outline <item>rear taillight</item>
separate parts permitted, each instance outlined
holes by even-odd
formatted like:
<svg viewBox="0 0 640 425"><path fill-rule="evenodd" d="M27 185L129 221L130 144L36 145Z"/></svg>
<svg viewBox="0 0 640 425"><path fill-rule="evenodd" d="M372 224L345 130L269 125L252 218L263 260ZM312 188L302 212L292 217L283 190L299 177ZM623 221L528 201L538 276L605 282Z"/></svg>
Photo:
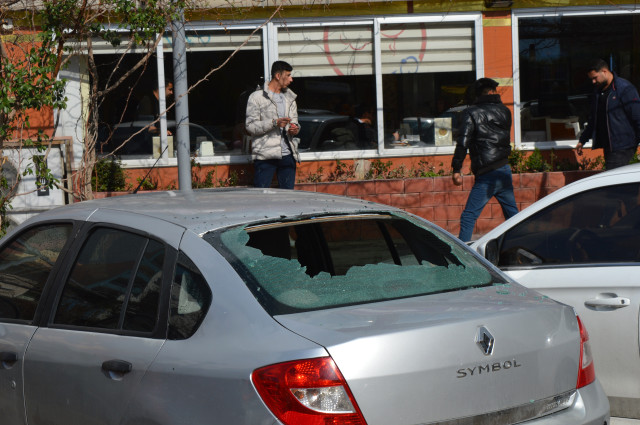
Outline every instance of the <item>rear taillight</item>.
<svg viewBox="0 0 640 425"><path fill-rule="evenodd" d="M281 363L268 366L255 370L251 378L254 385L265 404L280 421L287 425L367 425L343 377L331 357L322 357Z"/></svg>
<svg viewBox="0 0 640 425"><path fill-rule="evenodd" d="M577 382L577 388L580 388L590 384L595 380L595 371L588 333L578 316L576 316L578 322L580 334L580 358Z"/></svg>

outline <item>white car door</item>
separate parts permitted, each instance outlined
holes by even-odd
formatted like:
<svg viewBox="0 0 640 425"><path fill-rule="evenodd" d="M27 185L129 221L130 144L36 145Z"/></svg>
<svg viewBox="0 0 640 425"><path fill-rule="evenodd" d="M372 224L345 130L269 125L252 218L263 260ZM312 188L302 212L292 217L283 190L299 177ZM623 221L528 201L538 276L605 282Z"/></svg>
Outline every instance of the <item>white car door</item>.
<svg viewBox="0 0 640 425"><path fill-rule="evenodd" d="M170 283L177 252L174 248L179 242L183 229L158 220L146 219L142 222L119 215L119 222L130 224L130 228L100 223L92 227L71 249L65 271L58 274L60 280L47 320L35 333L28 347L24 363L26 423L60 425L76 424L93 425L119 425L129 402L135 395L139 383L165 341L166 335L166 317L161 306L169 291L161 289ZM163 238L150 237L150 230L156 228L155 234L162 233ZM94 214L92 219L99 221L100 214Z"/></svg>
<svg viewBox="0 0 640 425"><path fill-rule="evenodd" d="M492 233L478 242L480 251L496 251L498 266L517 281L550 297L574 307L588 330L595 361L596 374L610 400L612 416L640 418L640 331L639 324L640 302L640 183L623 183L595 188L589 188L556 201L532 215L511 222L507 229L502 227L500 234Z"/></svg>
<svg viewBox="0 0 640 425"><path fill-rule="evenodd" d="M594 357L596 374L610 400L612 416L640 418L640 367L638 317L640 309L640 266L622 267L582 267L554 269L510 270L506 272L517 281L554 299L573 306L587 328Z"/></svg>

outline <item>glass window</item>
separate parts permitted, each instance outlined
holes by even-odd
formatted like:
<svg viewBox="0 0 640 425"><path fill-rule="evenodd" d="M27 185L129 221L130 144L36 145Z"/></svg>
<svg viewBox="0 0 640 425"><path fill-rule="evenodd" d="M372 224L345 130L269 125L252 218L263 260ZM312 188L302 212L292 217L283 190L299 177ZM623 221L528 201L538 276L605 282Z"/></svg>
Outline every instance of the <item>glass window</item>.
<svg viewBox="0 0 640 425"><path fill-rule="evenodd" d="M445 146L455 144L456 130L460 113L469 102L465 97L467 86L475 80L474 27L472 22L466 23L423 23L389 24L381 25L381 42L384 106L385 148L392 149L407 147Z"/></svg>
<svg viewBox="0 0 640 425"><path fill-rule="evenodd" d="M640 83L640 65L638 57L638 38L629 35L635 33L640 16L632 14L607 15L526 17L518 19L520 80L520 112L522 141L557 140L577 140L588 118L589 106L589 95L593 88L587 77L587 67L593 59L602 58L610 64L612 70L638 87Z"/></svg>
<svg viewBox="0 0 640 425"><path fill-rule="evenodd" d="M623 263L640 261L640 184L634 183L596 189L580 193L560 201L529 218L506 232L500 244L499 265L507 267L558 264L603 263Z"/></svg>
<svg viewBox="0 0 640 425"><path fill-rule="evenodd" d="M160 112L157 98L158 88L157 65L156 55L152 55L145 66L141 67L130 76L112 92L105 97L99 108L99 129L96 147L98 155L107 155L111 153L123 158L131 159L152 157L154 140L159 150L159 123L144 130L142 129L160 116ZM98 72L98 82L100 89L110 86L121 77L143 58L142 54L133 53L121 54L106 53L94 55ZM173 119L173 111L167 113L168 121ZM166 101L171 102L171 98Z"/></svg>
<svg viewBox="0 0 640 425"><path fill-rule="evenodd" d="M245 154L250 153L248 139L244 131L247 98L263 81L264 70L261 31L257 32L251 37L252 30L234 30L224 29L192 31L187 33L187 65L189 86L199 85L189 93L189 112L191 151L194 156L200 157ZM171 44L165 36L165 64L172 63L173 57L169 49ZM238 52L234 51L245 42L247 43ZM220 68L212 73L215 68Z"/></svg>
<svg viewBox="0 0 640 425"><path fill-rule="evenodd" d="M377 149L377 131L375 119L375 84L373 62L373 25L331 25L333 26L297 27L284 27L278 29L278 44L279 58L293 65L293 81L290 87L298 95L297 100L299 119L301 126L299 148L301 152L334 151L369 149Z"/></svg>
<svg viewBox="0 0 640 425"><path fill-rule="evenodd" d="M186 339L193 335L198 328L204 317L210 305L212 297L210 288L202 274L189 258L181 252L179 256L175 271L171 292L171 296L169 322L169 339Z"/></svg>
<svg viewBox="0 0 640 425"><path fill-rule="evenodd" d="M160 298L160 292L162 284L165 249L163 245L156 241L150 240L146 248L134 279L129 296L125 313L123 329L130 330L148 332L153 331L158 318L158 309Z"/></svg>
<svg viewBox="0 0 640 425"><path fill-rule="evenodd" d="M17 236L0 251L0 319L32 320L45 285L56 262L72 231L72 224L51 224L30 228Z"/></svg>
<svg viewBox="0 0 640 425"><path fill-rule="evenodd" d="M189 87L198 86L189 93L189 125L190 151L193 156L202 157L217 155L247 154L249 147L243 131L244 117L248 96L260 82L264 72L260 31L251 37L251 30L213 30L191 31L187 32L187 66ZM157 57L154 53L145 66L131 76L118 88L106 97L100 108L100 134L96 149L102 154L113 152L122 159L158 158L162 153L159 130L160 123L146 129L142 129L160 116L158 93L158 78ZM101 54L95 56L101 84L119 77L143 56L139 54ZM168 137L167 157L175 157L173 138L175 134L175 110L171 106L175 100L172 92L165 90ZM164 35L164 85L173 84L173 60L170 35ZM234 52L237 47L249 40L239 51Z"/></svg>
<svg viewBox="0 0 640 425"><path fill-rule="evenodd" d="M215 246L222 244L231 253L229 261L267 311L273 315L330 308L346 305L359 304L452 291L505 282L481 263L465 249L437 230L425 227L421 222L390 215L358 215L360 216L320 217L301 221L268 224L207 234L203 238Z"/></svg>
<svg viewBox="0 0 640 425"><path fill-rule="evenodd" d="M91 233L85 242L74 264L64 287L55 316L54 323L58 324L109 329L123 329L137 331L152 331L156 324L165 247L161 244L139 235L120 230L107 228L99 228Z"/></svg>
<svg viewBox="0 0 640 425"><path fill-rule="evenodd" d="M475 59L474 22L444 22L385 24L381 26L380 38L384 111L382 124L378 122L377 106L373 24L352 22L327 25L283 26L276 28L278 57L294 66L292 89L296 93L301 131L298 136L300 152L375 150L382 145L389 149L408 147L446 146L454 144L458 116L468 102L465 98L466 86L475 79ZM250 139L243 128L248 96L264 83L264 57L262 33L244 29L220 29L192 30L187 33L187 55L188 85L198 87L189 93L190 148L192 156L250 154ZM160 114L157 95L153 92L158 88L157 58L153 57L104 100L100 107L100 132L97 145L98 152L105 155L114 152L122 159L151 158L163 154L158 125L141 130ZM127 54L122 61L120 55L105 53L96 56L101 88L108 81L114 81L142 57L138 54ZM164 63L165 85L172 82L172 57L170 36L164 35ZM175 129L174 109L170 108L167 112L169 134L166 147L169 157L176 155L173 140ZM167 108L174 102L171 92L167 92ZM384 140L379 142L379 132L384 133Z"/></svg>

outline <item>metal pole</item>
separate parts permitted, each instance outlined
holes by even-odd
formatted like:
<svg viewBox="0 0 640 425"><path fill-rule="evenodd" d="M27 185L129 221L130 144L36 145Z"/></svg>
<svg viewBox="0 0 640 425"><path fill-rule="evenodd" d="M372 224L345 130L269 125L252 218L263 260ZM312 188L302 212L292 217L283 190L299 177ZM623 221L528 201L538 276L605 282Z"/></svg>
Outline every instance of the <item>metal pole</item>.
<svg viewBox="0 0 640 425"><path fill-rule="evenodd" d="M174 95L176 102L175 110L176 130L175 138L174 142L177 146L178 182L180 191L187 192L192 192L191 171L189 126L187 66L186 49L186 38L185 29L184 12L181 8L178 20L172 22L173 71L174 85Z"/></svg>
<svg viewBox="0 0 640 425"><path fill-rule="evenodd" d="M157 61L158 91L159 111L161 112L166 110L166 96L165 85L164 62L163 49L164 51L163 40L163 34L157 34L161 38L156 50ZM160 148L161 156L163 159L169 156L165 149L168 145L167 134L167 123L166 114L162 114L160 117Z"/></svg>

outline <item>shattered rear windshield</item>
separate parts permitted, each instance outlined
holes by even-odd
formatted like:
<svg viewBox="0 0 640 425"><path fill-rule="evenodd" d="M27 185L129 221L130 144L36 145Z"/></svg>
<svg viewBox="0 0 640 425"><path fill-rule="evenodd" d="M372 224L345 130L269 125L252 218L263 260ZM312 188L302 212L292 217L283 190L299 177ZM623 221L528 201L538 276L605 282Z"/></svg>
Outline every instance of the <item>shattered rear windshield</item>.
<svg viewBox="0 0 640 425"><path fill-rule="evenodd" d="M285 314L424 295L501 283L503 280L450 238L414 219L384 214L367 214L308 218L293 221L244 226L204 235L205 239L224 254L266 310L272 315Z"/></svg>

